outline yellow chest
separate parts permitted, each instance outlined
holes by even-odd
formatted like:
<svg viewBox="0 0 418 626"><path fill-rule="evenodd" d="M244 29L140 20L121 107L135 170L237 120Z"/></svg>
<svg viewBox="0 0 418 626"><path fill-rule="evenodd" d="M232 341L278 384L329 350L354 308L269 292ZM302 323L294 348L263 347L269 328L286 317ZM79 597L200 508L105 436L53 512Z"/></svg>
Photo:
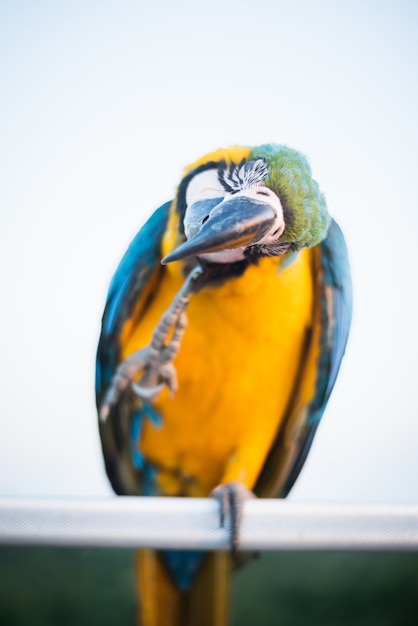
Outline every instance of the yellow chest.
<svg viewBox="0 0 418 626"><path fill-rule="evenodd" d="M313 287L310 251L305 249L290 266L280 270L278 259L264 258L258 265L249 267L243 276L229 281L220 287L208 287L192 297L187 313L188 325L175 363L179 387L173 397L164 390L156 400L156 407L163 417L161 427L146 421L140 444L141 452L159 468L160 489L165 494L206 495L215 485L228 480L239 480L251 488L254 484L270 446L280 424L290 398L300 362L306 332L311 323L313 303ZM178 272L167 270L162 280L157 295L124 346L123 357L148 344L154 329L162 314L169 306L182 281Z"/></svg>

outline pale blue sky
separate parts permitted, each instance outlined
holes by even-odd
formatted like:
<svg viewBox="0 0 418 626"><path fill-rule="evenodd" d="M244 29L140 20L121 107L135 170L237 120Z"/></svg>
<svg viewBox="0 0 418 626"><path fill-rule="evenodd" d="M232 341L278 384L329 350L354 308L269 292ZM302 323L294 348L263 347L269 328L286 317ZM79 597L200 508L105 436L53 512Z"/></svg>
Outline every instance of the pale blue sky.
<svg viewBox="0 0 418 626"><path fill-rule="evenodd" d="M94 355L108 282L126 245L152 210L172 195L183 166L209 150L227 144L285 143L304 152L335 216L346 234L353 267L355 306L353 332L339 380L306 466L292 495L299 500L385 502L418 502L417 320L418 316L416 267L418 139L418 4L411 1L260 1L156 2L0 2L0 199L1 379L0 494L95 496L110 494L101 459L93 397Z"/></svg>

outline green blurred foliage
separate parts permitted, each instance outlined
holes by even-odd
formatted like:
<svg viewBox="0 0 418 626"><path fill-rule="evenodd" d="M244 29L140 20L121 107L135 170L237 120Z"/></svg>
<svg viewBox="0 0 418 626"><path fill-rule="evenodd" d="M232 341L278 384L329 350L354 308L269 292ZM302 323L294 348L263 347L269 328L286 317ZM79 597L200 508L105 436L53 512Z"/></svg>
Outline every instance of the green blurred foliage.
<svg viewBox="0 0 418 626"><path fill-rule="evenodd" d="M296 626L308 624L312 626L411 626L418 623L418 554L392 553L281 552L265 554L235 575L231 626ZM133 579L134 554L132 550L1 547L0 552L0 624L6 626L132 626L135 622L135 599Z"/></svg>
<svg viewBox="0 0 418 626"><path fill-rule="evenodd" d="M288 552L264 554L260 561L237 573L234 591L233 616L233 626L325 626L410 626L418 624L418 554L396 553Z"/></svg>
<svg viewBox="0 0 418 626"><path fill-rule="evenodd" d="M133 551L123 550L52 548L2 548L0 550L0 624L6 626L108 626L134 624L135 609L133 579Z"/></svg>

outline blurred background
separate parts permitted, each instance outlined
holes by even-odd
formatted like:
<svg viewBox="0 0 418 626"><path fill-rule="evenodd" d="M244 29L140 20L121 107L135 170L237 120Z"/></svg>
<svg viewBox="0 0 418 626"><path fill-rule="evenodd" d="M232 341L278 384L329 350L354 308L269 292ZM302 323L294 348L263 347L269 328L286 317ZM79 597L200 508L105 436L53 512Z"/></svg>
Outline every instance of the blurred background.
<svg viewBox="0 0 418 626"><path fill-rule="evenodd" d="M353 330L340 376L308 460L291 496L294 500L322 502L417 503L418 437L416 374L418 300L416 296L417 171L418 49L418 3L406 0L331 1L215 0L205 3L186 0L60 2L0 1L0 203L1 377L0 496L106 497L112 495L103 468L94 404L94 359L108 283L126 246L152 211L172 196L183 167L207 151L231 144L285 143L306 154L331 210L346 234L352 263L355 303Z"/></svg>

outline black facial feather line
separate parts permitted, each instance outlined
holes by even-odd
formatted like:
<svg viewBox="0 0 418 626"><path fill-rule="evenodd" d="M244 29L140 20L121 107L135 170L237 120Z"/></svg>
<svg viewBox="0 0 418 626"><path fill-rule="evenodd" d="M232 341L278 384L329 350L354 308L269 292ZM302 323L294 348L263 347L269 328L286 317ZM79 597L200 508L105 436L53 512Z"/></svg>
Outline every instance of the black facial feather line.
<svg viewBox="0 0 418 626"><path fill-rule="evenodd" d="M234 194L240 191L254 186L261 185L269 174L269 167L263 159L259 159L247 162L244 158L238 166L232 162L228 169L224 164L220 164L218 171L218 179L226 192Z"/></svg>

